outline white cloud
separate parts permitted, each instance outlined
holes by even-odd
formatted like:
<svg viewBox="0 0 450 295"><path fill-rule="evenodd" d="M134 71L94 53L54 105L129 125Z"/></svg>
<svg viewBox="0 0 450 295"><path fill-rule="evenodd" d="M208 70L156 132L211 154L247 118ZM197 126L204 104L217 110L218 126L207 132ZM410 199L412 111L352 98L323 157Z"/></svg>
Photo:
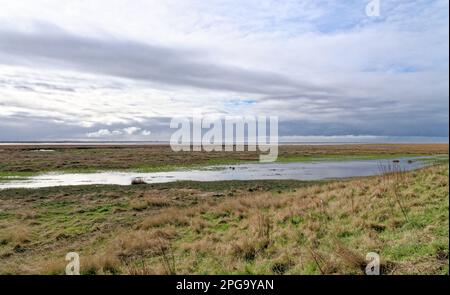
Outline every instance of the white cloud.
<svg viewBox="0 0 450 295"><path fill-rule="evenodd" d="M127 128L122 129L129 135L131 135L136 133L142 129L138 127L129 127Z"/></svg>
<svg viewBox="0 0 450 295"><path fill-rule="evenodd" d="M114 132L109 131L111 130L105 129L101 129L95 132L87 133L87 137L92 138L108 137L112 135L113 135Z"/></svg>
<svg viewBox="0 0 450 295"><path fill-rule="evenodd" d="M149 139L148 136L151 135L151 131L145 130L139 127L131 126L125 128L112 130L106 129L101 129L97 131L93 132L86 133L86 138L94 138L113 139L117 140L121 139L125 140L136 139Z"/></svg>

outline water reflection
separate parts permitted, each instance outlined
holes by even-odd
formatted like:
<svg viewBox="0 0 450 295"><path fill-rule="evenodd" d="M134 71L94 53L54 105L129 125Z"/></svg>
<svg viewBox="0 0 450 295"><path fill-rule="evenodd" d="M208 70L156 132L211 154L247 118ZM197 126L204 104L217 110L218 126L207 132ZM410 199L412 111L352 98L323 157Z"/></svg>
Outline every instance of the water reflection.
<svg viewBox="0 0 450 295"><path fill-rule="evenodd" d="M393 160L357 160L352 161L324 161L305 163L284 163L246 164L227 166L211 166L200 169L165 172L146 173L124 172L81 173L73 174L45 174L25 179L13 179L9 181L0 183L0 189L13 188L34 188L73 185L107 184L124 185L130 185L133 179L137 177L141 178L147 183L161 183L186 180L191 181L212 181L235 180L316 180L376 175L381 173L380 164L391 164ZM426 161L419 161L420 157L414 158L403 158L396 160L403 170L410 170L420 168L426 165Z"/></svg>

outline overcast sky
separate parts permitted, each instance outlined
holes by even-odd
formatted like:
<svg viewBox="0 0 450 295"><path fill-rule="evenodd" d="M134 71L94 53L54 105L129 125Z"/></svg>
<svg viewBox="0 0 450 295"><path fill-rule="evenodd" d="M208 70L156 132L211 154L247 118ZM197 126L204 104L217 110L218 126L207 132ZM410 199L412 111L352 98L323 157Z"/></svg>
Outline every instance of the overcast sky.
<svg viewBox="0 0 450 295"><path fill-rule="evenodd" d="M336 1L328 0L208 0L85 0L0 0L0 141L39 140L167 140L170 134L169 123L173 116L190 116L195 111L210 115L276 115L280 117L280 135L287 140L358 140L431 141L439 137L448 140L449 102L449 0L381 0L380 17L368 17L364 11L369 0Z"/></svg>

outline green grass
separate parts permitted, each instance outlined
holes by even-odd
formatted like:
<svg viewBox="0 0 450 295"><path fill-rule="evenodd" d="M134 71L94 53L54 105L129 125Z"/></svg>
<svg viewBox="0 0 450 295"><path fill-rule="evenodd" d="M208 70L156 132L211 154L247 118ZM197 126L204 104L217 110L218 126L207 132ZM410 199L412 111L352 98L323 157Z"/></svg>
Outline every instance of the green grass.
<svg viewBox="0 0 450 295"><path fill-rule="evenodd" d="M9 181L13 179L17 180L18 179L26 179L30 177L38 175L38 173L28 172L1 172L0 170L0 182L4 182Z"/></svg>
<svg viewBox="0 0 450 295"><path fill-rule="evenodd" d="M45 265L46 261L58 261L58 270L64 270L64 255L69 251L79 251L83 258L98 255L105 258L116 257L121 261L110 269L105 259L97 261L95 267L84 268L82 273L127 273L126 264L146 265L156 272L161 272L161 254L146 252L153 244L139 243L140 239L152 238L155 233L169 242L176 260L177 273L212 274L312 274L327 273L360 274L362 269L348 264L336 249L336 240L355 253L364 257L368 251L379 253L383 262L393 262L397 273L419 273L448 274L448 227L448 167L440 165L406 173L405 181L400 187L408 218L406 222L397 204L391 202L393 187L388 186L386 191L382 190L383 182L381 177L371 177L340 181L314 182L286 181L258 181L186 182L137 186L90 186L49 188L33 190L19 189L1 191L0 224L2 231L15 236L17 226L30 230L26 240L15 242L6 239L0 246L0 273L20 273L25 272L60 273ZM160 207L149 206L135 211L133 204L148 198L165 200L168 206ZM270 221L270 242L263 246L260 233L264 231L265 216ZM148 220L160 216L162 220L147 228L140 227ZM321 256L319 266L312 260L311 249ZM129 257L116 249L122 242ZM17 243L21 246L24 252L17 252ZM349 201L353 195L355 206Z"/></svg>
<svg viewBox="0 0 450 295"><path fill-rule="evenodd" d="M421 159L420 161L428 162L429 163L434 165L447 164L449 163L449 156L448 154L446 155L435 155L429 158Z"/></svg>
<svg viewBox="0 0 450 295"><path fill-rule="evenodd" d="M418 154L375 154L357 155L327 154L322 155L303 155L281 156L278 158L278 162L302 162L325 161L340 161L363 160L380 160L387 159L406 158L426 156L430 155ZM448 155L441 155L437 156L431 156L430 161L433 159L444 159L446 156L448 160Z"/></svg>

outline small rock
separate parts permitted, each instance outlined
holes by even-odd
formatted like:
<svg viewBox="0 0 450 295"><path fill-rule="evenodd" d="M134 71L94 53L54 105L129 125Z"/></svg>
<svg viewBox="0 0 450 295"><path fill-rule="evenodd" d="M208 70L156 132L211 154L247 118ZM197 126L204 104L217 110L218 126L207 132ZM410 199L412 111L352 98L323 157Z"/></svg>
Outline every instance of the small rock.
<svg viewBox="0 0 450 295"><path fill-rule="evenodd" d="M132 179L131 184L133 185L137 185L146 184L145 180L141 177L136 177Z"/></svg>

